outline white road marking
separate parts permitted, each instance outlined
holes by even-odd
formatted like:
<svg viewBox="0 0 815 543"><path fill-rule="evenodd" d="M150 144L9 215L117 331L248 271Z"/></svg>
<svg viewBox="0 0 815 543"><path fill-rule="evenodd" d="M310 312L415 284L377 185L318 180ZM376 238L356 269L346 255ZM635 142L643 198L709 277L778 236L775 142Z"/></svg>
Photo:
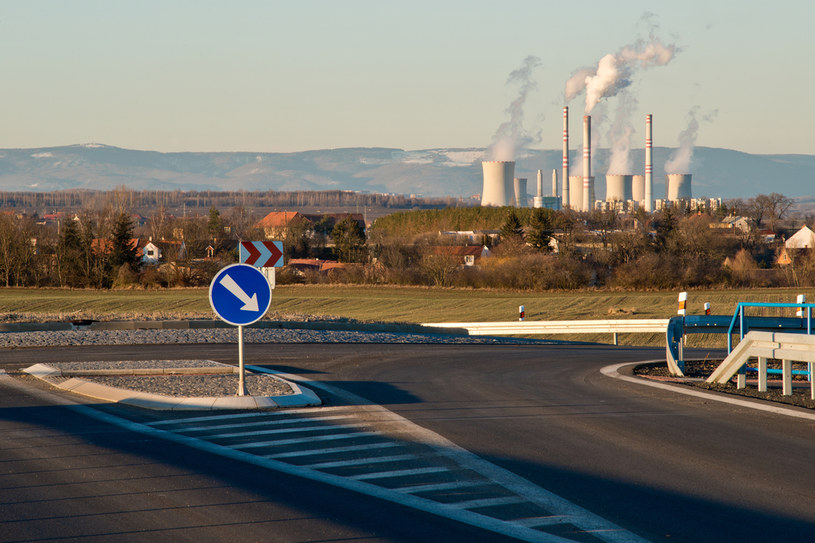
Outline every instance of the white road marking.
<svg viewBox="0 0 815 543"><path fill-rule="evenodd" d="M324 462L304 465L304 466L313 469L327 469L345 467L350 467L361 466L379 463L383 463L396 462L406 460L416 460L421 458L421 455L413 454L405 454L401 455L373 457L328 462Z"/></svg>
<svg viewBox="0 0 815 543"><path fill-rule="evenodd" d="M206 426L183 427L175 430L187 433L192 432L239 428L245 428L253 426L262 426L292 424L305 424L317 422L322 422L330 420L337 420L351 418L353 415L336 415L338 416L316 417L303 417L287 419L246 423L229 424Z"/></svg>
<svg viewBox="0 0 815 543"><path fill-rule="evenodd" d="M471 509L494 506L521 503L527 502L527 500L518 496L512 496L510 497L505 497L489 498L449 503L447 504L453 507L463 509Z"/></svg>
<svg viewBox="0 0 815 543"><path fill-rule="evenodd" d="M247 413L237 413L217 415L198 416L183 418L176 418L145 423L145 425L154 427L165 426L169 426L181 424L213 421L237 419L242 418L251 419L265 417L272 418L298 414L314 414L314 408L300 408L298 409L293 409L273 411L266 411ZM347 407L332 406L320 407L320 412L339 411L350 411ZM256 367L254 371L260 370Z"/></svg>
<svg viewBox="0 0 815 543"><path fill-rule="evenodd" d="M404 447L406 444L395 442L385 442L381 443L366 444L342 447L315 449L310 449L280 453L264 456L270 459L295 458L305 456L317 456L337 453L352 452L371 449L378 449L400 447Z"/></svg>
<svg viewBox="0 0 815 543"><path fill-rule="evenodd" d="M393 489L394 491L404 493L412 494L437 491L453 490L470 487L479 486L487 486L493 483L489 481L479 480L477 481L460 481L445 483L418 485Z"/></svg>
<svg viewBox="0 0 815 543"><path fill-rule="evenodd" d="M402 477L435 473L447 472L452 471L446 467L430 467L428 468L421 468L398 470L394 470L382 472L363 474L347 477L350 479L360 481L375 479Z"/></svg>
<svg viewBox="0 0 815 543"><path fill-rule="evenodd" d="M355 432L353 433L318 436L314 436L303 438L269 441L230 445L230 447L238 449L258 448L262 447L288 445L293 445L323 441L329 441L381 435L381 432Z"/></svg>
<svg viewBox="0 0 815 543"><path fill-rule="evenodd" d="M370 426L365 423L349 423L341 426L325 425L320 425L290 428L281 428L270 430L261 430L238 432L201 436L204 439L220 439L269 435L314 432L312 431L337 430L347 429Z"/></svg>
<svg viewBox="0 0 815 543"><path fill-rule="evenodd" d="M572 521L568 517L562 516L546 516L542 517L535 517L513 520L512 523L531 528L538 527L561 524L569 523Z"/></svg>

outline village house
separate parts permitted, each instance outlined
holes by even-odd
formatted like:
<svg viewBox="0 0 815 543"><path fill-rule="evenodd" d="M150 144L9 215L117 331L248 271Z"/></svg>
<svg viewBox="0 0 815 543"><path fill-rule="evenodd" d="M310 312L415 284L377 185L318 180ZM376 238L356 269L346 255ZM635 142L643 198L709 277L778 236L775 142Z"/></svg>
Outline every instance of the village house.
<svg viewBox="0 0 815 543"><path fill-rule="evenodd" d="M785 249L810 249L815 247L815 232L805 225L801 229L785 241Z"/></svg>
<svg viewBox="0 0 815 543"><path fill-rule="evenodd" d="M279 212L275 211L267 214L266 216L256 223L256 227L263 230L265 238L269 240L285 240L291 228L304 225L311 226L312 222L304 215L298 212L291 212L287 211Z"/></svg>
<svg viewBox="0 0 815 543"><path fill-rule="evenodd" d="M488 247L481 245L476 246L434 246L430 247L431 254L454 257L457 260L459 265L465 267L471 267L475 266L484 258L490 257L492 253Z"/></svg>
<svg viewBox="0 0 815 543"><path fill-rule="evenodd" d="M737 230L743 233L749 233L754 225L754 221L748 217L730 215L718 223L714 222L710 223L710 228L719 228L731 230Z"/></svg>

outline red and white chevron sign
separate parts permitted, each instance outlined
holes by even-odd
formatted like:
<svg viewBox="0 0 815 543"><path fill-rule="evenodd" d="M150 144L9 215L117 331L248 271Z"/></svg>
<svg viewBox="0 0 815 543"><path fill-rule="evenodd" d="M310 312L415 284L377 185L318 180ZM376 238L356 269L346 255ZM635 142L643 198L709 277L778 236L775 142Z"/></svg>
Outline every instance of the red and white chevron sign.
<svg viewBox="0 0 815 543"><path fill-rule="evenodd" d="M240 263L247 264L258 268L273 267L283 267L283 248L282 241L241 241L239 247Z"/></svg>

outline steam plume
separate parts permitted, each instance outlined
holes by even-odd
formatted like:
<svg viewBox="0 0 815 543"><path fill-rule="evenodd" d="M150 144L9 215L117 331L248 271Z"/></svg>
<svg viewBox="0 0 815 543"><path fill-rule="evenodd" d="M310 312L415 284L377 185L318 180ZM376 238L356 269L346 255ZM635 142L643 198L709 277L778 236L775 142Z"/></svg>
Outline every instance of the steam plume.
<svg viewBox="0 0 815 543"><path fill-rule="evenodd" d="M671 156L665 164L665 173L689 173L691 160L692 160L699 128L699 122L696 117L700 106L695 106L688 112L688 125L679 135L679 147ZM712 122L719 111L715 110L701 117L703 122Z"/></svg>
<svg viewBox="0 0 815 543"><path fill-rule="evenodd" d="M507 85L519 85L518 95L511 103L505 111L510 118L500 125L492 138L492 142L487 151L487 155L490 160L514 160L520 149L526 148L532 143L536 141L536 137L527 133L523 127L524 107L529 93L537 88L536 83L532 77L532 72L542 63L537 56L527 56L521 67L511 72L507 81Z"/></svg>
<svg viewBox="0 0 815 543"><path fill-rule="evenodd" d="M576 71L566 82L565 97L567 102L585 90L586 96L585 112L589 115L602 98L614 96L632 83L632 78L638 70L656 66L663 66L671 61L676 52L675 44L667 45L651 33L648 40L638 40L634 43L626 46L614 54L607 54L599 60L595 68L583 68Z"/></svg>
<svg viewBox="0 0 815 543"><path fill-rule="evenodd" d="M615 174L629 174L632 170L630 157L631 141L634 129L630 122L632 112L636 109L637 101L633 94L626 90L620 93L614 121L609 131L609 138L611 144L608 173Z"/></svg>

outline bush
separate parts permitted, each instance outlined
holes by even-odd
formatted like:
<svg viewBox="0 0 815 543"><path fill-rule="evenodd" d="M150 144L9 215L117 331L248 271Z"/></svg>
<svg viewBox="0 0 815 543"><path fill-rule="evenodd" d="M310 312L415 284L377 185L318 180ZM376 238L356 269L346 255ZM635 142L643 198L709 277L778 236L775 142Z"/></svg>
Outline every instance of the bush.
<svg viewBox="0 0 815 543"><path fill-rule="evenodd" d="M122 264L118 269L113 282L113 288L132 288L137 283L138 277L129 264Z"/></svg>

